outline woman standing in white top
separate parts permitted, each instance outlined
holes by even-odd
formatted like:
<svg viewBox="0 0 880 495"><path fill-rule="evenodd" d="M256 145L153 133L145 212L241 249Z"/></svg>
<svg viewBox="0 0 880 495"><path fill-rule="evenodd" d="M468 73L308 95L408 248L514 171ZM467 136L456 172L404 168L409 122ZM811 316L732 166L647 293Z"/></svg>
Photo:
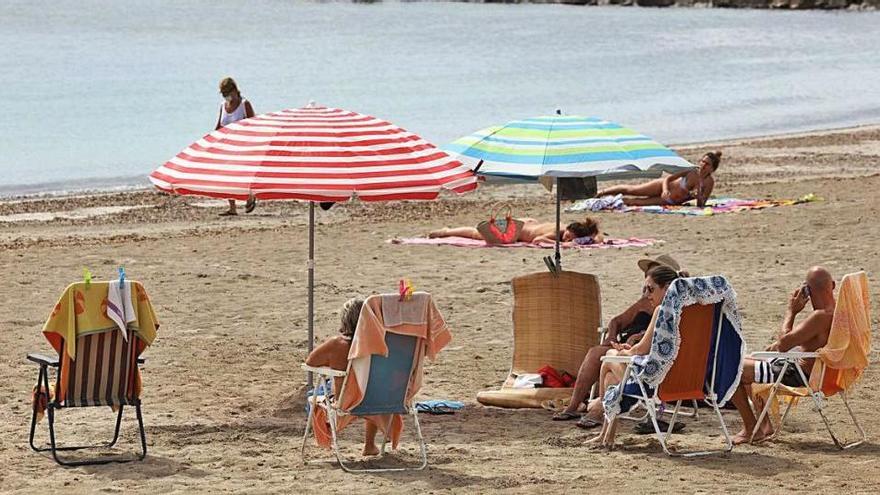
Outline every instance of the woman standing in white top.
<svg viewBox="0 0 880 495"><path fill-rule="evenodd" d="M255 113L250 102L242 98L236 83L231 77L225 77L220 81L219 90L225 101L220 105L220 111L216 125L215 130L242 119L253 117ZM229 199L229 210L219 214L222 216L230 216L237 215L236 205L235 200ZM253 211L256 205L256 198L252 195L247 199L245 211L249 213Z"/></svg>

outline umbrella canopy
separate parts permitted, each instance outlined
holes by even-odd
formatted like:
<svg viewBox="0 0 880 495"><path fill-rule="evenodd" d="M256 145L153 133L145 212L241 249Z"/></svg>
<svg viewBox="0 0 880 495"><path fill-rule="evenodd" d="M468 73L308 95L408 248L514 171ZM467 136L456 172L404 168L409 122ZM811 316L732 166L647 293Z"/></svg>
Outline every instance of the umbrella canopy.
<svg viewBox="0 0 880 495"><path fill-rule="evenodd" d="M326 202L340 202L356 196L365 201L394 200L432 200L445 188L460 193L476 188L476 178L470 169L417 135L383 120L341 109L312 106L269 113L238 121L212 132L191 145L153 172L149 178L157 188L168 192L231 199L247 199L251 194L259 199L293 199Z"/></svg>
<svg viewBox="0 0 880 495"><path fill-rule="evenodd" d="M643 135L613 122L594 117L564 116L557 109L557 115L545 116L513 121L501 126L490 127L461 138L444 147L449 152L455 154L482 176L534 181L544 177L592 177L600 179L658 176L664 171L675 172L694 166L675 152ZM546 256L545 261L553 273L561 269L560 241L559 237L561 210L560 188L557 186L555 261Z"/></svg>
<svg viewBox="0 0 880 495"><path fill-rule="evenodd" d="M310 105L306 107L265 114L238 121L208 134L154 171L148 178L159 189L171 193L231 199L247 199L250 195L262 199L292 199L309 201L308 320L308 347L312 351L314 326L314 246L315 202L341 202L356 197L366 201L397 200L433 200L444 188L461 194L477 188L477 178L469 168L417 135L377 118L345 110Z"/></svg>
<svg viewBox="0 0 880 495"><path fill-rule="evenodd" d="M594 117L554 115L513 121L503 125L486 128L452 142L443 148L475 168L481 175L526 180L535 180L543 176L558 177L580 177L595 176L599 179L641 176L657 176L663 171L677 171L692 165L673 151L644 135L613 122Z"/></svg>

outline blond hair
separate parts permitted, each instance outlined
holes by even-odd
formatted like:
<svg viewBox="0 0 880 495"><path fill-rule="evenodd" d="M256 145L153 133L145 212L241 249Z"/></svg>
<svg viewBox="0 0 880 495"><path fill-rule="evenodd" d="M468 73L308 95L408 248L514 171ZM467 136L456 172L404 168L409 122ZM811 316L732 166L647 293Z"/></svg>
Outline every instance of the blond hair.
<svg viewBox="0 0 880 495"><path fill-rule="evenodd" d="M341 312L341 320L340 333L346 337L353 337L355 332L364 300L358 297L353 297L343 304Z"/></svg>
<svg viewBox="0 0 880 495"><path fill-rule="evenodd" d="M219 88L220 92L225 96L234 92L240 92L234 79L230 77L225 77L220 81Z"/></svg>

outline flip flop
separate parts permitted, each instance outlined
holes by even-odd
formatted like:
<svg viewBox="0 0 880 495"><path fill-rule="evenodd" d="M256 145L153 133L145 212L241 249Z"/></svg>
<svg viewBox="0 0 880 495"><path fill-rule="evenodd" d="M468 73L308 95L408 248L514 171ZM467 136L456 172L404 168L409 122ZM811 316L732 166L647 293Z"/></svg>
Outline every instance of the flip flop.
<svg viewBox="0 0 880 495"><path fill-rule="evenodd" d="M581 414L573 413L561 411L553 415L552 418L553 421L569 421L575 419L581 418Z"/></svg>
<svg viewBox="0 0 880 495"><path fill-rule="evenodd" d="M580 420L575 423L575 426L579 427L579 428L587 430L602 426L602 421L598 421L592 418L586 416L582 416Z"/></svg>
<svg viewBox="0 0 880 495"><path fill-rule="evenodd" d="M237 216L237 212L227 211L223 211L225 212L219 213L219 216Z"/></svg>
<svg viewBox="0 0 880 495"><path fill-rule="evenodd" d="M637 434L651 434L655 433L653 425L650 420L639 422L634 428L634 432ZM669 423L662 419L658 419L657 422L661 432L667 432L669 428ZM672 433L679 433L685 428L685 424L681 422L676 422L673 427Z"/></svg>
<svg viewBox="0 0 880 495"><path fill-rule="evenodd" d="M249 196L246 202L245 208L245 212L250 213L255 209L256 205L256 200L255 196Z"/></svg>

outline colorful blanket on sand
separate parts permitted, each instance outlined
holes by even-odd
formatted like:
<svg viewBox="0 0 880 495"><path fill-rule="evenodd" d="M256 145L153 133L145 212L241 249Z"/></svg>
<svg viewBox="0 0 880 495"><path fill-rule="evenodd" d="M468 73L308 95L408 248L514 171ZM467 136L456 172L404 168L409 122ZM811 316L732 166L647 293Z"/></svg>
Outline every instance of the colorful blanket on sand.
<svg viewBox="0 0 880 495"><path fill-rule="evenodd" d="M693 216L709 216L717 214L737 212L751 210L758 210L772 207L793 205L811 202L820 201L820 198L811 193L798 199L778 200L745 199L729 198L717 198L709 199L706 206L702 208L695 206L692 200L684 205L662 206L624 206L621 201L610 201L606 198L592 198L579 201L567 208L566 212L596 211L641 212L665 214L677 214Z"/></svg>
<svg viewBox="0 0 880 495"><path fill-rule="evenodd" d="M485 241L461 237L429 238L419 237L415 238L396 238L386 241L392 244L423 245L443 245L474 248L554 248L554 243L535 244L522 242L507 244L488 245ZM565 249L601 249L631 247L647 247L663 241L651 239L628 238L630 239L606 239L602 244L578 245L568 242L561 245Z"/></svg>

